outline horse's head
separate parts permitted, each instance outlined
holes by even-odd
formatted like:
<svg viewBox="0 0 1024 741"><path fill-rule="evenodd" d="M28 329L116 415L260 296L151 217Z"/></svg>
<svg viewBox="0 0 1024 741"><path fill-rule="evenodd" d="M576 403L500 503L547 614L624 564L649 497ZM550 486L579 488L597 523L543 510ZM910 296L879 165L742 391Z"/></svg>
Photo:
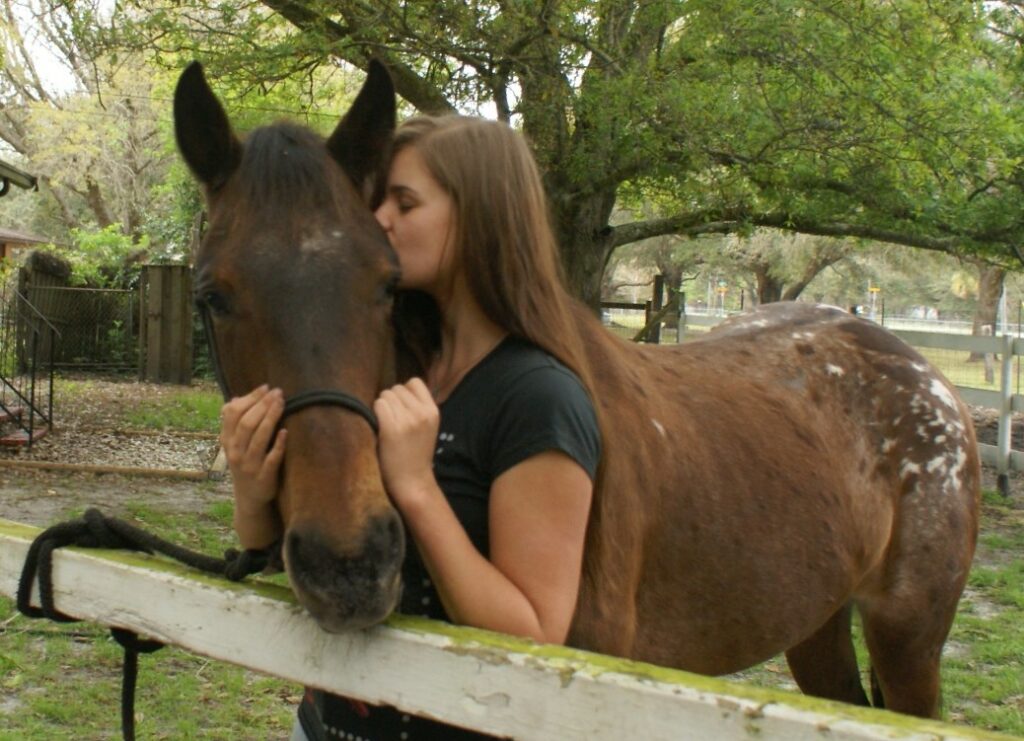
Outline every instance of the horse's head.
<svg viewBox="0 0 1024 741"><path fill-rule="evenodd" d="M284 528L283 557L296 596L326 631L364 627L384 619L397 604L404 547L403 527L384 490L378 466L372 416L359 414L358 405L370 406L380 390L394 379L394 349L389 317L398 273L396 258L365 200L379 172L394 125L396 98L385 68L375 64L352 108L326 141L306 128L281 123L255 130L243 140L236 138L223 109L205 81L201 67L194 63L181 75L174 102L176 136L182 156L204 188L209 226L194 262L195 295L216 348L225 393L244 394L264 382L282 389L287 400L310 391L329 391L285 418L288 437L278 508Z"/></svg>

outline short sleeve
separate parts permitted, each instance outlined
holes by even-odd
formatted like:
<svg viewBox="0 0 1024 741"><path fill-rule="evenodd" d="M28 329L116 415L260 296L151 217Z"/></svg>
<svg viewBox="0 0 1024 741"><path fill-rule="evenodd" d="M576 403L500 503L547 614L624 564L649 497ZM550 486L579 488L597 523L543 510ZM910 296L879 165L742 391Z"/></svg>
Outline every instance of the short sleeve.
<svg viewBox="0 0 1024 741"><path fill-rule="evenodd" d="M489 442L491 475L492 479L530 457L548 451L561 451L579 464L593 480L596 476L601 449L600 431L592 401L579 379L569 369L552 364L533 369L515 379L506 390L494 421Z"/></svg>

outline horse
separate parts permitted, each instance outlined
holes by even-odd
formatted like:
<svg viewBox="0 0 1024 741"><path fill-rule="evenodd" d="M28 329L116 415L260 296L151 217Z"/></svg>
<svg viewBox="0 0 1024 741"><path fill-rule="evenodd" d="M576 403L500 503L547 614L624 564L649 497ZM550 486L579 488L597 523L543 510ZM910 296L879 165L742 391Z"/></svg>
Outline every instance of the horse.
<svg viewBox="0 0 1024 741"><path fill-rule="evenodd" d="M925 716L939 714L940 658L970 568L978 532L980 467L971 416L949 382L921 356L886 330L837 308L780 302L730 320L705 337L668 347L633 344L615 337L582 305L574 317L595 372L593 398L604 419L603 461L588 524L580 592L568 642L571 646L711 675L735 672L783 652L799 687L807 694ZM395 120L395 93L387 69L374 62L354 103L328 138L283 121L238 137L196 62L178 80L173 106L180 154L204 190L209 226L194 259L194 295L208 325L225 393L242 393L264 382L282 388L289 401L284 422L289 438L277 505L283 529L283 561L297 598L326 631L356 630L385 620L398 601L404 542L402 525L380 480L371 404L381 390L414 372L416 361L395 322L397 259L368 207L379 190ZM851 635L853 610L859 611L871 664L870 701L862 683Z"/></svg>

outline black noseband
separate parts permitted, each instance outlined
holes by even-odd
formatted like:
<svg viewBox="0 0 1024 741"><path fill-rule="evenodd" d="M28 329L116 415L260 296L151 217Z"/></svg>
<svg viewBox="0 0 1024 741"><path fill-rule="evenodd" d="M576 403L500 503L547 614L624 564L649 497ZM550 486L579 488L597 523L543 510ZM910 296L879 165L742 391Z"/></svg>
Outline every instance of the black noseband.
<svg viewBox="0 0 1024 741"><path fill-rule="evenodd" d="M310 390L293 395L286 400L281 419L281 424L289 416L311 406L333 405L341 407L357 413L365 419L375 433L379 435L379 425L376 415L368 406L353 396L345 392L329 390Z"/></svg>

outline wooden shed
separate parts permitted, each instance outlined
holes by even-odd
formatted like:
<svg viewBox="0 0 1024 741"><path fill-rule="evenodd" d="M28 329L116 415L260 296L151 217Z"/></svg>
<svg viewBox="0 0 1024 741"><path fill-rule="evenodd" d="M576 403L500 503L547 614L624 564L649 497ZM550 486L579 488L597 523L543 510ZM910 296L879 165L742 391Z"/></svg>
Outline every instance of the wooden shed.
<svg viewBox="0 0 1024 741"><path fill-rule="evenodd" d="M36 246L49 243L53 240L13 230L0 227L0 258L15 259L22 259Z"/></svg>

